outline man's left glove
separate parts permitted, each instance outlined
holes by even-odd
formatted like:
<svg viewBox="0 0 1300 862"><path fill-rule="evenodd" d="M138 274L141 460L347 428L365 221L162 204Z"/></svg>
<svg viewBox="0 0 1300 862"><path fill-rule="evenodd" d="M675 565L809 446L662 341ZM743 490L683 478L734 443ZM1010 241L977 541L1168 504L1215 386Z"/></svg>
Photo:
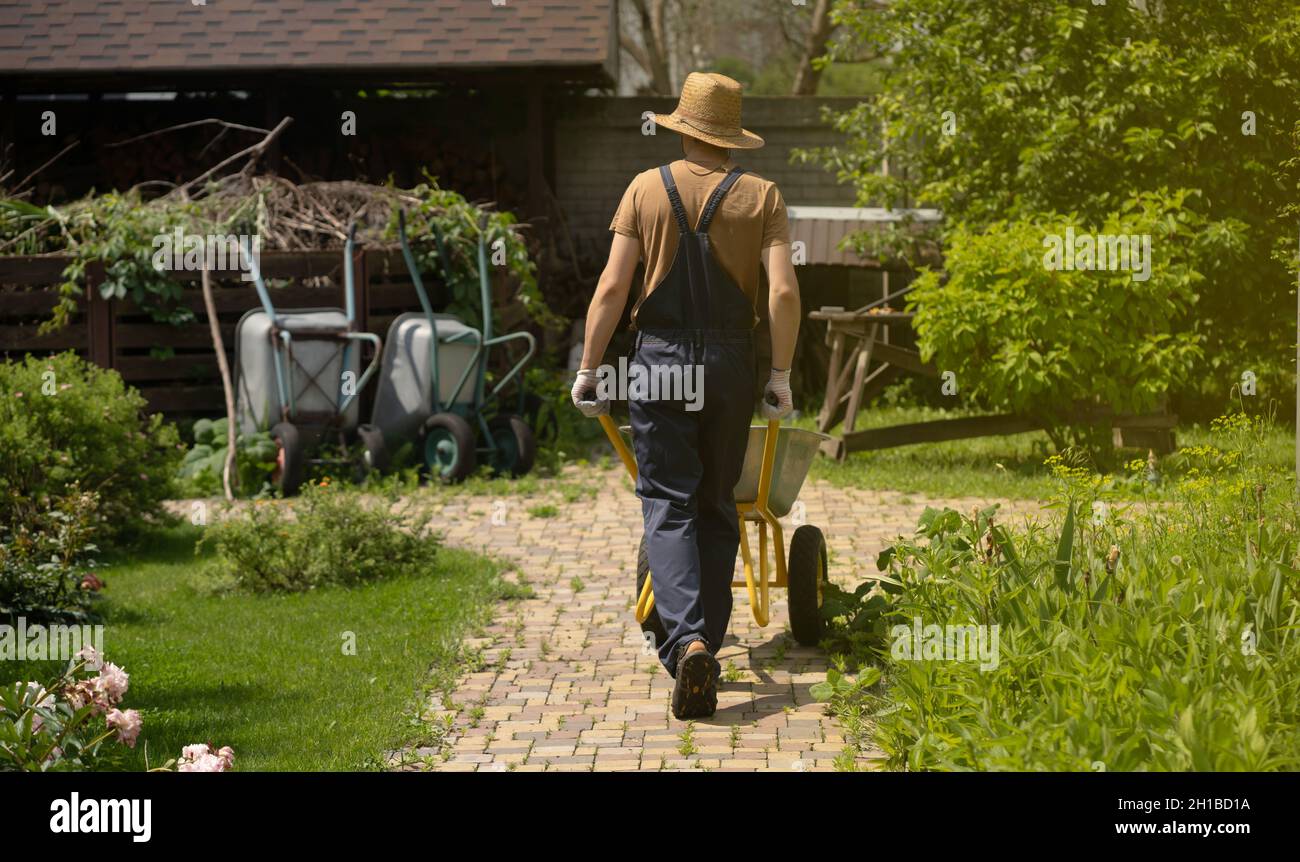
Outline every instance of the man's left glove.
<svg viewBox="0 0 1300 862"><path fill-rule="evenodd" d="M760 403L760 413L766 420L779 420L789 415L793 409L792 394L789 381L790 369L783 370L772 369L770 379L765 387L762 401Z"/></svg>
<svg viewBox="0 0 1300 862"><path fill-rule="evenodd" d="M571 398L575 406L586 417L591 418L608 413L610 405L608 399L599 399L597 386L599 377L596 369L583 369L578 371L571 392Z"/></svg>

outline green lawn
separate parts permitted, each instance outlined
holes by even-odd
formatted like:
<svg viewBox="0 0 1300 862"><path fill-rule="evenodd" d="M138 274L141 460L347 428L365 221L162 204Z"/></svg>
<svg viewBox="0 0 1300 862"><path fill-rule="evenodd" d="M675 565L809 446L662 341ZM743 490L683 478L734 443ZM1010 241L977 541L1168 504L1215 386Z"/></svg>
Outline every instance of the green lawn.
<svg viewBox="0 0 1300 862"><path fill-rule="evenodd" d="M841 463L821 456L814 463L810 475L841 486L896 491L907 494L1022 499L1045 499L1056 486L1043 462L1054 450L1043 431L996 437L988 437L854 453ZM866 409L857 427L861 429L955 417L968 414L926 408L887 407ZM1290 428L1276 428L1270 431L1262 458L1269 463L1284 466L1294 465L1294 441ZM1178 427L1175 438L1179 447L1206 445L1210 439L1208 430L1200 426ZM1159 469L1166 476L1182 475L1182 459L1176 455L1161 459ZM1121 461L1142 457L1147 453L1134 450L1121 453ZM798 420L800 427L815 428L812 417Z"/></svg>
<svg viewBox="0 0 1300 862"><path fill-rule="evenodd" d="M435 571L386 580L351 589L332 588L292 595L221 594L213 591L205 559L192 552L199 530L187 526L150 536L148 550L112 560L105 571L105 655L130 673L130 689L122 707L141 710L145 730L127 768L143 768L146 741L151 765L178 756L183 745L204 742L234 747L237 770L348 770L377 768L385 751L403 744L436 742L433 726L413 720L417 703L452 683L459 670L461 638L486 623L498 598L517 596L519 588L500 580L495 563L467 553L443 549ZM344 654L344 632L355 633L355 655ZM0 673L34 672L33 666L0 668Z"/></svg>

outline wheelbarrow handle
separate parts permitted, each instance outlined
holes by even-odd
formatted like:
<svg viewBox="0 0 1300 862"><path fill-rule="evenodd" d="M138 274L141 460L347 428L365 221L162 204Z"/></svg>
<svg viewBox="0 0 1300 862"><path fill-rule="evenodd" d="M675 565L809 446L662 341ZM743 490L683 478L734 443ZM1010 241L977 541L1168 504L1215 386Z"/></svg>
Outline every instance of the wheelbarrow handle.
<svg viewBox="0 0 1300 862"><path fill-rule="evenodd" d="M772 476L776 450L779 437L780 423L779 419L769 419L767 425L767 431L765 435L762 459L760 465L760 472L758 492L754 508L761 513L766 513L772 481Z"/></svg>
<svg viewBox="0 0 1300 862"><path fill-rule="evenodd" d="M638 470L634 455L620 434L617 426L608 414L602 414L597 417L611 444L614 448L628 471L635 484L638 476Z"/></svg>

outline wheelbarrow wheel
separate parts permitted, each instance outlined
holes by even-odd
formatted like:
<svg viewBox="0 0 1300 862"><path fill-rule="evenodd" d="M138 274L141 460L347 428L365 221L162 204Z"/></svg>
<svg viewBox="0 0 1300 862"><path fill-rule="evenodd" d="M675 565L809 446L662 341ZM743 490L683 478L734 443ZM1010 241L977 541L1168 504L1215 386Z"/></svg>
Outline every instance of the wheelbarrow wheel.
<svg viewBox="0 0 1300 862"><path fill-rule="evenodd" d="M790 543L788 573L788 596L791 630L796 641L803 646L816 646L822 638L824 629L821 608L823 592L828 580L828 559L825 539L820 529L812 525L802 525L795 530Z"/></svg>
<svg viewBox="0 0 1300 862"><path fill-rule="evenodd" d="M535 440L531 429L523 419L514 415L500 415L487 422L488 430L496 447L492 466L495 474L516 477L525 475L532 469L535 458Z"/></svg>
<svg viewBox="0 0 1300 862"><path fill-rule="evenodd" d="M362 424L357 427L357 434L362 446L362 465L365 472L385 473L389 465L389 457L381 429L371 424Z"/></svg>
<svg viewBox="0 0 1300 862"><path fill-rule="evenodd" d="M636 590L634 597L634 605L641 595L646 579L650 577L650 567L646 540L643 534L638 548ZM656 608L652 608L645 621L640 624L642 632L651 633L654 637L654 645L656 649L667 640L668 635Z"/></svg>
<svg viewBox="0 0 1300 862"><path fill-rule="evenodd" d="M291 422L280 422L271 429L271 436L277 448L276 467L272 475L272 481L283 497L291 497L298 493L304 477L304 453L298 430Z"/></svg>
<svg viewBox="0 0 1300 862"><path fill-rule="evenodd" d="M424 424L422 432L425 464L430 474L444 482L451 483L459 482L473 473L476 465L475 438L473 429L463 417L450 413L440 413L429 417Z"/></svg>

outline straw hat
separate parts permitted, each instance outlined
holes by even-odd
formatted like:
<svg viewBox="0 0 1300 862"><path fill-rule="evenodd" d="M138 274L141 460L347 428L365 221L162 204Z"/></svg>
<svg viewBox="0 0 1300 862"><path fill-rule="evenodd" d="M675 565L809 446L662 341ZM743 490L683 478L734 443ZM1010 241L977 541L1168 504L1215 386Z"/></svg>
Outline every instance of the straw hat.
<svg viewBox="0 0 1300 862"><path fill-rule="evenodd" d="M716 146L725 148L752 149L764 146L763 139L741 127L741 84L722 74L693 72L686 77L677 108L670 115L654 114L656 124Z"/></svg>

